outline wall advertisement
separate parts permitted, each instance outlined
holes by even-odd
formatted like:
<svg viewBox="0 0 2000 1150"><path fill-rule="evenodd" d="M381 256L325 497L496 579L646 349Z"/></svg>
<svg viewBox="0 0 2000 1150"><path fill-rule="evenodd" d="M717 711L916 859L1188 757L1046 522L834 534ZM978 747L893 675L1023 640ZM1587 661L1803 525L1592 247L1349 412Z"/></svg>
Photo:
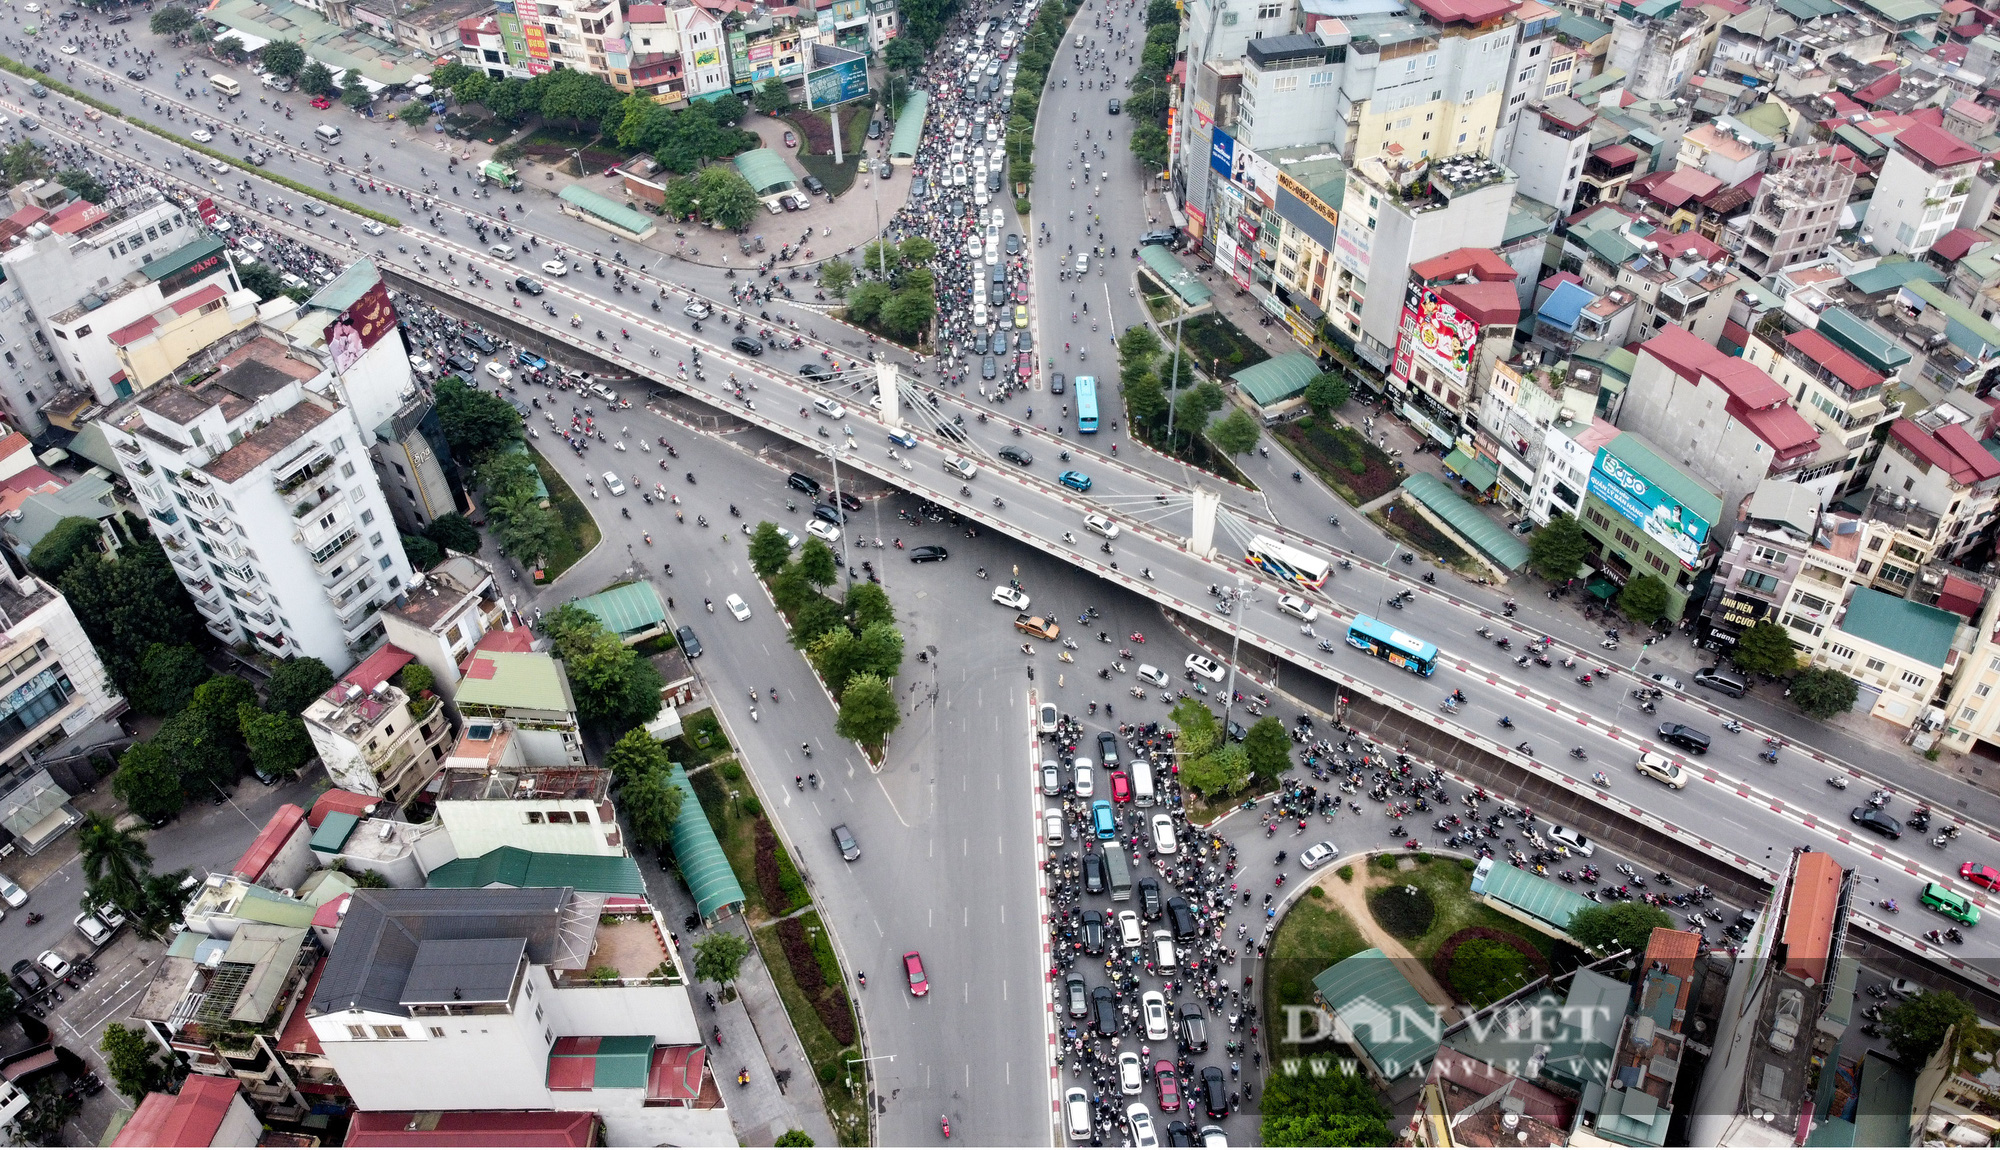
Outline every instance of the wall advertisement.
<svg viewBox="0 0 2000 1150"><path fill-rule="evenodd" d="M1473 353L1478 341L1479 325L1440 296L1436 289L1419 285L1407 287L1392 374L1406 380L1413 379L1416 366L1421 365L1432 375L1442 378L1450 388L1461 390L1467 386Z"/></svg>
<svg viewBox="0 0 2000 1150"><path fill-rule="evenodd" d="M1607 446L1597 451L1589 477L1589 491L1615 509L1630 522L1677 556L1685 568L1693 570L1712 526L1614 455Z"/></svg>

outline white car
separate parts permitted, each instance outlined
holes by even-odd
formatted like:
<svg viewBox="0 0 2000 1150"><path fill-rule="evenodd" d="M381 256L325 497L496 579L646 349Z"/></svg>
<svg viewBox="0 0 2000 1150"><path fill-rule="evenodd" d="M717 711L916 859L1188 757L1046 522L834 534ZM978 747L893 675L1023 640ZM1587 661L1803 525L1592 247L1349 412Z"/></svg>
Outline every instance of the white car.
<svg viewBox="0 0 2000 1150"><path fill-rule="evenodd" d="M24 905L28 900L28 894L8 877L0 874L0 900L4 900L8 907L18 908Z"/></svg>
<svg viewBox="0 0 2000 1150"><path fill-rule="evenodd" d="M1073 772L1075 793L1078 798L1090 798L1094 796L1094 773L1092 760L1080 757L1074 760Z"/></svg>
<svg viewBox="0 0 2000 1150"><path fill-rule="evenodd" d="M70 962L52 949L43 952L37 959L37 963L57 980L62 979L70 973L72 968Z"/></svg>
<svg viewBox="0 0 2000 1150"><path fill-rule="evenodd" d="M24 11L31 14L42 12L42 6L38 3L30 3L24 6Z"/></svg>
<svg viewBox="0 0 2000 1150"><path fill-rule="evenodd" d="M105 926L115 931L127 921L126 916L116 907L107 903L88 904L90 913L100 920Z"/></svg>
<svg viewBox="0 0 2000 1150"><path fill-rule="evenodd" d="M369 220L362 223L362 230L368 234L378 236L384 234L386 230L385 226L373 220Z"/></svg>
<svg viewBox="0 0 2000 1150"><path fill-rule="evenodd" d="M1651 681L1658 683L1666 687L1679 691L1684 689L1682 682L1675 677L1665 673L1655 673L1650 676Z"/></svg>
<svg viewBox="0 0 2000 1150"><path fill-rule="evenodd" d="M841 536L840 528L825 521L816 519L807 526L807 534L821 540L830 546L838 542Z"/></svg>
<svg viewBox="0 0 2000 1150"><path fill-rule="evenodd" d="M1595 846L1585 836L1574 830L1560 825L1551 825L1548 834L1548 838L1567 847L1576 854L1587 858L1594 854Z"/></svg>
<svg viewBox="0 0 2000 1150"><path fill-rule="evenodd" d="M988 238L984 245L984 261L986 265L993 266L999 264L1000 246L998 242Z"/></svg>
<svg viewBox="0 0 2000 1150"><path fill-rule="evenodd" d="M977 260L983 258L985 246L983 240L975 236L968 239L966 248L968 259Z"/></svg>
<svg viewBox="0 0 2000 1150"><path fill-rule="evenodd" d="M1300 854L1298 861L1303 869L1309 871L1324 863L1337 855L1338 849L1332 841L1321 841Z"/></svg>
<svg viewBox="0 0 2000 1150"><path fill-rule="evenodd" d="M1142 996L1142 1015L1148 1040L1155 1042L1166 1040L1170 1034L1170 1020L1164 995L1158 991L1147 991Z"/></svg>
<svg viewBox="0 0 2000 1150"><path fill-rule="evenodd" d="M61 50L64 54L71 55L76 55L79 51L79 47L73 43L63 45Z"/></svg>
<svg viewBox="0 0 2000 1150"><path fill-rule="evenodd" d="M725 598L725 606L733 617L739 621L747 621L751 616L751 611L740 595L732 593Z"/></svg>
<svg viewBox="0 0 2000 1150"><path fill-rule="evenodd" d="M1160 688L1168 688L1171 684L1171 680L1163 671L1149 664L1141 664L1135 673L1138 680Z"/></svg>
<svg viewBox="0 0 2000 1150"><path fill-rule="evenodd" d="M219 159L212 160L206 165L210 170L219 174L229 172L231 166L226 162Z"/></svg>
<svg viewBox="0 0 2000 1150"><path fill-rule="evenodd" d="M101 947L113 936L113 930L89 912L78 914L73 921L76 930L81 934L95 947Z"/></svg>
<svg viewBox="0 0 2000 1150"><path fill-rule="evenodd" d="M570 268L563 260L553 259L542 263L541 268L546 274L557 277L565 276Z"/></svg>
<svg viewBox="0 0 2000 1150"><path fill-rule="evenodd" d="M1079 275L1087 272L1089 264L1089 258L1088 253L1079 252L1075 261L1075 270Z"/></svg>
<svg viewBox="0 0 2000 1150"><path fill-rule="evenodd" d="M1043 760L1040 768L1041 786L1042 793L1046 796L1053 797L1059 796L1062 792L1061 767L1055 759Z"/></svg>
<svg viewBox="0 0 2000 1150"><path fill-rule="evenodd" d="M1177 854L1177 841L1171 817L1164 813L1154 815L1151 821L1151 831L1156 850L1163 855Z"/></svg>
<svg viewBox="0 0 2000 1150"><path fill-rule="evenodd" d="M836 420L844 418L848 412L842 404L828 398L820 397L813 400L812 405L813 409L826 418Z"/></svg>
<svg viewBox="0 0 2000 1150"><path fill-rule="evenodd" d="M1308 623L1317 618L1319 613L1316 607L1299 596L1288 594L1279 596L1278 608L1281 612Z"/></svg>
<svg viewBox="0 0 2000 1150"><path fill-rule="evenodd" d="M1026 610L1030 602L1030 597L1025 593L1008 585L995 588L991 598L993 602L1018 612Z"/></svg>
<svg viewBox="0 0 2000 1150"><path fill-rule="evenodd" d="M1121 945L1129 949L1137 949L1143 945L1143 936L1139 917L1136 912L1129 910L1119 911L1118 922Z"/></svg>
<svg viewBox="0 0 2000 1150"><path fill-rule="evenodd" d="M802 542L797 535L787 528L780 526L776 529L778 535L785 540L790 549L797 550L802 546Z"/></svg>
<svg viewBox="0 0 2000 1150"><path fill-rule="evenodd" d="M1080 1087L1071 1087L1065 1093L1064 1109L1070 1137L1080 1143L1089 1139L1093 1131L1093 1115L1088 1092Z"/></svg>
<svg viewBox="0 0 2000 1150"><path fill-rule="evenodd" d="M1064 845L1065 839L1063 814L1059 808L1050 808L1044 814L1044 835L1047 846L1059 848Z"/></svg>
<svg viewBox="0 0 2000 1150"><path fill-rule="evenodd" d="M1143 1103L1133 1103L1128 1107L1126 1115L1132 1139L1132 1145L1140 1150L1155 1150L1160 1144L1152 1115Z"/></svg>
<svg viewBox="0 0 2000 1150"><path fill-rule="evenodd" d="M191 132L190 137L198 142L204 143L211 142L214 138L213 134L206 129L198 129Z"/></svg>
<svg viewBox="0 0 2000 1150"><path fill-rule="evenodd" d="M1137 1052L1128 1050L1120 1053L1118 1059L1118 1079L1121 1093L1128 1096L1139 1094L1143 1088L1142 1059Z"/></svg>
<svg viewBox="0 0 2000 1150"><path fill-rule="evenodd" d="M1652 752L1642 753L1635 765L1636 771L1663 783L1674 789L1684 789L1688 781L1687 775L1680 766L1664 756Z"/></svg>
<svg viewBox="0 0 2000 1150"><path fill-rule="evenodd" d="M614 472L606 470L602 475L607 492L613 496L622 496L626 490L623 482Z"/></svg>
<svg viewBox="0 0 2000 1150"><path fill-rule="evenodd" d="M1199 653L1190 653L1183 664L1185 669L1213 682L1221 682L1225 676L1225 670L1213 660Z"/></svg>
<svg viewBox="0 0 2000 1150"><path fill-rule="evenodd" d="M485 367L485 374L504 384L511 381L513 374L510 369L496 362L490 362Z"/></svg>

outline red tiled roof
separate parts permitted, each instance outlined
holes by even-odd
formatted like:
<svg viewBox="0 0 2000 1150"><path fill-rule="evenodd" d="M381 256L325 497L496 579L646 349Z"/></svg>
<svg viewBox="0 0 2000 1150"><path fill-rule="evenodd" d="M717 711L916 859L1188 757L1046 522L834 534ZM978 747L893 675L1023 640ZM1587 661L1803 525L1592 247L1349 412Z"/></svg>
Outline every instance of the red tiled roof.
<svg viewBox="0 0 2000 1150"><path fill-rule="evenodd" d="M1678 208L1690 201L1703 199L1726 186L1721 180L1699 169L1683 168L1668 172L1657 172L1641 178L1629 186L1634 193L1655 201L1667 207Z"/></svg>
<svg viewBox="0 0 2000 1150"><path fill-rule="evenodd" d="M1995 110L1980 104L1969 98L1960 98L1951 105L1950 111L1978 123L1987 123L1995 117ZM1969 0L1958 0L1968 4Z"/></svg>
<svg viewBox="0 0 2000 1150"><path fill-rule="evenodd" d="M1661 228L1645 238L1658 243L1660 254L1669 259L1692 256L1705 262L1719 262L1727 257L1727 250L1696 231L1670 233Z"/></svg>
<svg viewBox="0 0 2000 1150"><path fill-rule="evenodd" d="M175 315L185 315L225 296L225 290L218 284L208 284L198 290L168 303L166 307L142 317L111 334L108 339L117 346L126 346L156 330L161 324L160 316L170 309Z"/></svg>
<svg viewBox="0 0 2000 1150"><path fill-rule="evenodd" d="M1971 484L2000 473L2000 464L1962 429L1954 425L1930 435L1908 418L1900 418L1891 425L1890 435L1930 465L1945 469L1954 481L1961 484ZM1958 432L1948 439L1946 431Z"/></svg>
<svg viewBox="0 0 2000 1150"><path fill-rule="evenodd" d="M1648 967L1657 962L1681 982L1675 1009L1684 1010L1691 990L1694 969L1703 941L1702 933L1656 926L1652 931L1644 955L1644 961Z"/></svg>
<svg viewBox="0 0 2000 1150"><path fill-rule="evenodd" d="M347 1147L589 1147L595 1144L599 1118L592 1112L482 1110L478 1111L419 1112L365 1112L352 1115L345 1140Z"/></svg>
<svg viewBox="0 0 2000 1150"><path fill-rule="evenodd" d="M1486 282L1463 284L1452 282L1437 287L1439 295L1450 302L1461 312L1469 316L1481 325L1518 323L1520 316L1519 300L1512 283Z"/></svg>
<svg viewBox="0 0 2000 1150"><path fill-rule="evenodd" d="M2000 461L1984 448L1961 424L1951 424L1940 429L1936 434L1938 440L1963 460L1980 482L2000 476Z"/></svg>
<svg viewBox="0 0 2000 1150"><path fill-rule="evenodd" d="M1834 117L1844 120L1857 113L1865 112L1864 108L1839 91L1832 91L1822 95L1832 109Z"/></svg>
<svg viewBox="0 0 2000 1150"><path fill-rule="evenodd" d="M1962 616L1969 621L1976 617L1985 596L1985 589L1978 584L1953 574L1946 574L1936 606L1940 608Z"/></svg>
<svg viewBox="0 0 2000 1150"><path fill-rule="evenodd" d="M1871 106L1895 92L1901 84L1900 70L1892 70L1883 76L1853 92L1853 99L1862 104Z"/></svg>
<svg viewBox="0 0 2000 1150"><path fill-rule="evenodd" d="M234 1076L191 1074L186 1078L178 1096L157 1092L147 1095L111 1145L118 1147L207 1147L217 1134L232 1102L238 1096L239 1082Z"/></svg>
<svg viewBox="0 0 2000 1150"><path fill-rule="evenodd" d="M1789 403L1789 392L1761 368L1745 359L1724 356L1720 363L1704 371L1704 375L1712 379L1728 393L1732 402L1748 410L1759 410Z"/></svg>
<svg viewBox="0 0 2000 1150"><path fill-rule="evenodd" d="M321 793L315 801L307 817L307 825L316 831L330 813L342 812L354 815L358 818L364 817L370 808L380 803L382 799L336 788Z"/></svg>
<svg viewBox="0 0 2000 1150"><path fill-rule="evenodd" d="M340 683L360 687L365 691L373 691L377 685L390 679L406 665L414 660L414 656L391 643L384 643L342 677ZM344 693L343 687L338 684L325 695L330 701L339 699Z"/></svg>
<svg viewBox="0 0 2000 1150"><path fill-rule="evenodd" d="M547 1074L547 1088L552 1091L588 1091L594 1089L596 1066L596 1055L602 1041L601 1036L564 1036L557 1039L549 1054Z"/></svg>
<svg viewBox="0 0 2000 1150"><path fill-rule="evenodd" d="M1783 940L1787 949L1786 972L1800 979L1812 979L1816 983L1824 980L1841 882L1841 867L1831 856L1821 852L1807 851L1798 856L1796 878L1786 910Z"/></svg>
<svg viewBox="0 0 2000 1150"><path fill-rule="evenodd" d="M1801 330L1787 336L1786 343L1811 360L1823 366L1843 383L1852 388L1863 389L1877 386L1884 382L1884 377L1870 370L1851 355L1814 330Z"/></svg>
<svg viewBox="0 0 2000 1150"><path fill-rule="evenodd" d="M1489 249L1465 247L1411 265L1411 274L1423 281L1447 280L1468 272L1481 281L1510 281L1517 277L1517 271L1500 256Z"/></svg>
<svg viewBox="0 0 2000 1150"><path fill-rule="evenodd" d="M626 20L627 24L639 24L664 23L668 19L666 5L658 4L635 4L628 10Z"/></svg>
<svg viewBox="0 0 2000 1150"><path fill-rule="evenodd" d="M1979 160L1984 154L1940 128L1920 122L1906 129L1897 136L1895 146L1911 157L1933 168L1947 167Z"/></svg>
<svg viewBox="0 0 2000 1150"><path fill-rule="evenodd" d="M316 928L335 929L340 926L347 908L351 902L353 895L349 893L323 903L316 909L312 924Z"/></svg>
<svg viewBox="0 0 2000 1150"><path fill-rule="evenodd" d="M1577 274L1567 271L1557 271L1539 282L1539 287L1552 290L1565 283L1575 283L1582 287L1583 282Z"/></svg>
<svg viewBox="0 0 2000 1150"><path fill-rule="evenodd" d="M1623 143L1615 143L1597 149L1589 154L1605 164L1614 165L1637 161L1642 154L1635 148Z"/></svg>
<svg viewBox="0 0 2000 1150"><path fill-rule="evenodd" d="M308 1021L309 1006L328 959L322 957L315 966L277 1038L278 1048L282 1053L323 1055L324 1051Z"/></svg>
<svg viewBox="0 0 2000 1150"><path fill-rule="evenodd" d="M57 211L49 223L51 230L62 235L74 234L86 229L107 218L111 209L82 200L76 200Z"/></svg>
<svg viewBox="0 0 2000 1150"><path fill-rule="evenodd" d="M648 1100L692 1100L700 1097L706 1072L706 1048L700 1045L654 1047L649 1073Z"/></svg>
<svg viewBox="0 0 2000 1150"><path fill-rule="evenodd" d="M1427 14L1442 23L1458 22L1480 24L1506 14L1518 7L1518 0L1415 0L1417 6Z"/></svg>
<svg viewBox="0 0 2000 1150"><path fill-rule="evenodd" d="M252 882L256 882L271 863L279 851L304 821L305 811L295 803L286 803L277 809L253 842L232 868L234 873Z"/></svg>
<svg viewBox="0 0 2000 1150"><path fill-rule="evenodd" d="M1702 374L1722 367L1733 358L1681 327L1670 325L1639 346L1639 350L1659 360L1688 382L1697 382Z"/></svg>
<svg viewBox="0 0 2000 1150"><path fill-rule="evenodd" d="M1734 416L1773 449L1778 462L1788 462L1818 451L1822 434L1794 408L1788 405L1738 411L1732 402L1729 409Z"/></svg>

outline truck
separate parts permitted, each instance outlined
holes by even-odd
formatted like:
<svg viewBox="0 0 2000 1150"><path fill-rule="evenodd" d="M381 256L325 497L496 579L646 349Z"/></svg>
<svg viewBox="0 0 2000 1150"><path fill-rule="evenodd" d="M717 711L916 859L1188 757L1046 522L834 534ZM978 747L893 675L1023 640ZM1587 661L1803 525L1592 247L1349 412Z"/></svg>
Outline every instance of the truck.
<svg viewBox="0 0 2000 1150"><path fill-rule="evenodd" d="M489 160L483 162L478 170L480 175L499 184L507 190L517 192L524 188L516 169L497 161Z"/></svg>
<svg viewBox="0 0 2000 1150"><path fill-rule="evenodd" d="M1023 613L1018 614L1014 622L1014 627L1018 631L1043 640L1053 640L1058 637L1060 629L1058 624L1048 621L1041 617Z"/></svg>
<svg viewBox="0 0 2000 1150"><path fill-rule="evenodd" d="M1111 849L1104 852L1104 860L1107 872L1109 893L1112 901L1129 901L1132 893L1132 878L1128 861L1119 849Z"/></svg>

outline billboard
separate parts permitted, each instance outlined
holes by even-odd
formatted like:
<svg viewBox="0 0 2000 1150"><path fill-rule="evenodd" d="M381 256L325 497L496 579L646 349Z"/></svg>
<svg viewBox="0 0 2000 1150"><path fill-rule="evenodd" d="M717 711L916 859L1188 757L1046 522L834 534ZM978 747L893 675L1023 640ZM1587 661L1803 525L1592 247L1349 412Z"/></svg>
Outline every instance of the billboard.
<svg viewBox="0 0 2000 1150"><path fill-rule="evenodd" d="M344 373L352 368L364 352L373 347L385 333L395 330L398 320L385 281L379 280L352 305L328 324L323 333L336 373Z"/></svg>
<svg viewBox="0 0 2000 1150"><path fill-rule="evenodd" d="M820 109L865 96L869 91L866 55L827 45L816 44L811 46L812 66L806 73L807 108Z"/></svg>
<svg viewBox="0 0 2000 1150"><path fill-rule="evenodd" d="M549 60L551 56L545 29L539 25L523 25L523 37L529 58L537 60Z"/></svg>
<svg viewBox="0 0 2000 1150"><path fill-rule="evenodd" d="M1232 178L1234 171L1235 143L1230 134L1214 128L1211 132L1211 144L1210 167L1225 178Z"/></svg>
<svg viewBox="0 0 2000 1150"><path fill-rule="evenodd" d="M1711 525L1615 456L1607 446L1598 450L1589 477L1589 492L1611 506L1636 527L1677 556L1685 568L1692 570L1706 541Z"/></svg>
<svg viewBox="0 0 2000 1150"><path fill-rule="evenodd" d="M1435 288L1411 284L1406 290L1393 372L1399 379L1412 379L1417 368L1422 367L1432 376L1440 377L1451 389L1462 390L1467 387L1473 353L1479 338L1479 325L1442 297Z"/></svg>

